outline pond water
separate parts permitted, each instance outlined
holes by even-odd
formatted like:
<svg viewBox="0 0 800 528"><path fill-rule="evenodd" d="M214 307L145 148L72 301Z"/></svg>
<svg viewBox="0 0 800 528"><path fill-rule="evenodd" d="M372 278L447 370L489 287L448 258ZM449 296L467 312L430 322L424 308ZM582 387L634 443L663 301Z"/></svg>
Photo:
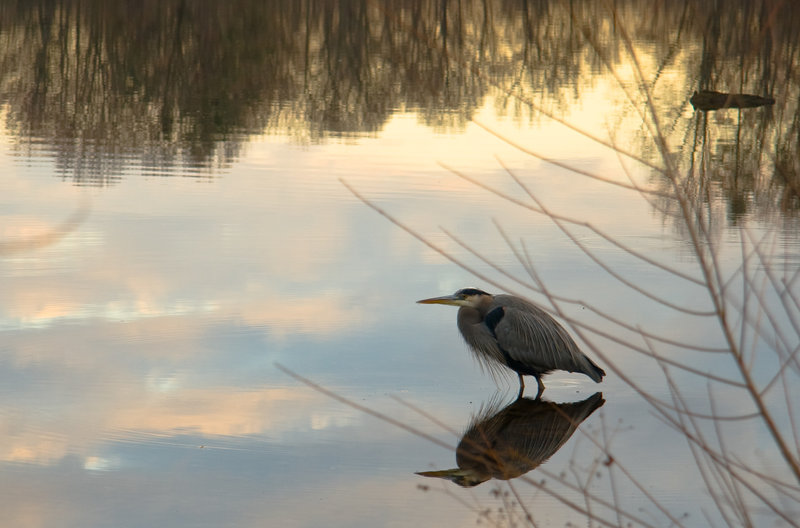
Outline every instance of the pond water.
<svg viewBox="0 0 800 528"><path fill-rule="evenodd" d="M288 2L175 2L33 2L0 7L0 400L0 518L5 526L385 526L736 525L783 526L800 519L796 393L800 278L797 49L800 9L770 2L724 2L714 8L688 3L605 2ZM455 309L414 303L467 286L521 294L554 312L608 375L600 385L583 376L558 371L546 377L544 399L562 406L517 401L511 442L558 429L542 422L575 412L558 449L530 463L520 480L493 479L471 489L415 473L456 467L455 447L470 426L515 402L517 376L494 378L476 363L458 335ZM773 97L774 105L697 111L689 100L697 89ZM708 279L722 291L730 326L720 326L698 256L720 273ZM741 362L729 349L741 344Z"/></svg>

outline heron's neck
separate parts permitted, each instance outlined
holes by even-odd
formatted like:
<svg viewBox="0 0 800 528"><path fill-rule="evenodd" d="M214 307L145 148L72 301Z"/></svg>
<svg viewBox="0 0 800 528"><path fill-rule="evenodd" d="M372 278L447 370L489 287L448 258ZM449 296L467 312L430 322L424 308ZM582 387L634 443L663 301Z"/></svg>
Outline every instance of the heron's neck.
<svg viewBox="0 0 800 528"><path fill-rule="evenodd" d="M476 324L482 322L483 316L479 310L475 308L468 306L462 306L459 308L458 319L459 326L463 325L467 325Z"/></svg>
<svg viewBox="0 0 800 528"><path fill-rule="evenodd" d="M486 314L489 310L493 301L492 297L487 295L480 298L480 302L475 306L463 306L459 307L458 320L459 325L469 325L481 323Z"/></svg>
<svg viewBox="0 0 800 528"><path fill-rule="evenodd" d="M488 312L491 306L493 301L493 297L489 295L484 295L479 298L480 302L475 308L476 311L478 311L481 317L485 316Z"/></svg>

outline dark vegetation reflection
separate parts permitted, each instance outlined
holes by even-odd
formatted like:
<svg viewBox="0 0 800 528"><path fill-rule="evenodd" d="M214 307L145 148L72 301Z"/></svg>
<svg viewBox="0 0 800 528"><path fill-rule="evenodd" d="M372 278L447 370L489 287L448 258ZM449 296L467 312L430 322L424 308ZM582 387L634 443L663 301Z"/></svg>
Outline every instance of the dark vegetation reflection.
<svg viewBox="0 0 800 528"><path fill-rule="evenodd" d="M628 39L656 61L647 65L651 91L667 136L700 201L721 195L727 201L728 219L734 222L752 212L766 217L796 215L800 207L798 147L800 140L800 78L794 73L800 51L800 6L792 2L725 0L718 2L585 1L465 0L306 0L162 1L41 1L0 3L0 101L6 110L6 126L17 138L21 156L39 150L56 157L61 176L82 184L105 185L133 171L168 175L178 166L204 178L235 161L249 136L264 133L289 134L300 142L317 142L329 137L377 133L397 110L414 111L427 126L450 131L460 131L490 94L496 96L497 112L523 119L539 119L538 109L558 116L581 98L596 78L631 60L624 46ZM704 90L774 97L774 106L727 111L724 120L691 108L692 93ZM661 160L646 126L639 133L639 154L643 159ZM636 111L608 105L609 116Z"/></svg>
<svg viewBox="0 0 800 528"><path fill-rule="evenodd" d="M583 421L605 403L601 393L596 393L582 401L571 403L557 403L540 399L520 398L500 410L497 405L490 405L475 418L474 422L463 436L456 449L457 468L435 471L418 472L419 475L448 479L463 487L472 487L491 479L509 480L523 475L545 462L563 446Z"/></svg>

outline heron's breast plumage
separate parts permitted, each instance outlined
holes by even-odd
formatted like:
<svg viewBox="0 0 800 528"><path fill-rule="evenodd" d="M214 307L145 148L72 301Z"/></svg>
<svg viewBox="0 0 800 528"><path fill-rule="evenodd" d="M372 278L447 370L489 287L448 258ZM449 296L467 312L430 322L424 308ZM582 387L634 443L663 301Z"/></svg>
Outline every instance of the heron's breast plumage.
<svg viewBox="0 0 800 528"><path fill-rule="evenodd" d="M465 341L475 356L485 368L494 373L499 372L498 367L506 364L503 354L493 333L485 323L483 315L476 309L469 307L460 307L458 317L458 327Z"/></svg>

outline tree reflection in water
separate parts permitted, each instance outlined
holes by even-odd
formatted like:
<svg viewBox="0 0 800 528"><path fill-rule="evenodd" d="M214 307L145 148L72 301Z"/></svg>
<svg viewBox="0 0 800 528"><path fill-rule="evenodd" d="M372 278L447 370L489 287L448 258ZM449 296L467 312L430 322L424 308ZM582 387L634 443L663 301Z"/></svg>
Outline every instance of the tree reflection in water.
<svg viewBox="0 0 800 528"><path fill-rule="evenodd" d="M170 0L141 6L141 2L38 1L0 4L0 98L7 106L6 126L15 134L38 141L20 143L20 149L42 144L57 159L60 174L82 184L114 185L138 163L144 173L170 174L169 166L189 166L201 177L232 166L250 136L266 133L287 134L302 143L323 142L326 138L379 133L398 110L414 112L425 125L441 130L462 131L493 95L497 112L522 121L564 117L571 105L583 101L604 73L627 71L631 57L622 51L628 37L653 81L649 86L662 121L671 123L667 139L680 150L671 154L694 175L687 183L700 189L719 186L730 203L728 216L734 223L747 214L795 216L799 208L797 156L800 82L793 73L800 54L799 9L791 1L659 2L596 2L442 1L438 0L318 2L236 0L228 2ZM731 114L729 123L711 122L691 111L689 99L693 92L742 92L775 98L770 110ZM624 129L610 131L636 158L662 166L647 125L632 138ZM644 94L629 92L624 100L606 100L608 115L638 117ZM662 173L655 169L654 180L668 187ZM641 16L655 8L659 16ZM631 80L620 77L621 89Z"/></svg>

